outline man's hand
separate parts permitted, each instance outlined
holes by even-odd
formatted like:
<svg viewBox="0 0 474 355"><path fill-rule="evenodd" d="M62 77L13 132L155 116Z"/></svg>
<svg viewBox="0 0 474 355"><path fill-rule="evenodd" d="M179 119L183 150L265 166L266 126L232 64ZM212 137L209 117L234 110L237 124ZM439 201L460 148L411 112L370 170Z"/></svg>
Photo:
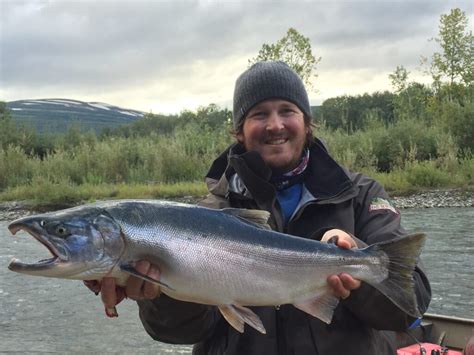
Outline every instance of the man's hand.
<svg viewBox="0 0 474 355"><path fill-rule="evenodd" d="M134 300L153 299L157 297L160 293L160 288L157 284L149 282L134 276L131 276L127 281L125 289L126 296ZM139 273L146 275L153 279L158 280L160 279L160 272L157 266L143 260L136 263L135 268Z"/></svg>
<svg viewBox="0 0 474 355"><path fill-rule="evenodd" d="M110 317L116 317L117 313L114 307L118 304L125 298L130 298L134 300L153 299L157 297L160 293L160 289L158 285L144 280L134 276L130 276L127 281L124 287L116 285L116 278L106 277L101 280L84 281L85 285L90 289L97 294L101 293L101 298L105 308L106 314ZM159 280L160 274L158 267L144 260L136 262L135 267L137 271L154 279Z"/></svg>
<svg viewBox="0 0 474 355"><path fill-rule="evenodd" d="M345 299L349 297L351 291L356 289L360 287L362 281L355 279L350 275L346 273L341 273L337 275L330 275L327 279L328 284L332 289L335 296ZM357 245L353 238L347 233L341 230L337 229L331 229L324 234L321 240L323 242L332 242L338 246L345 249L349 249L356 248Z"/></svg>

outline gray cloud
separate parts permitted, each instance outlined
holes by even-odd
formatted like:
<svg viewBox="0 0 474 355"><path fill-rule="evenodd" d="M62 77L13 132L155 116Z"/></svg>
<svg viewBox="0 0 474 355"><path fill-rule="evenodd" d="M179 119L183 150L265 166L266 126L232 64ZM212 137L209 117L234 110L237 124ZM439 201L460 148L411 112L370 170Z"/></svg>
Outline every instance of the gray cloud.
<svg viewBox="0 0 474 355"><path fill-rule="evenodd" d="M263 43L273 43L284 35L289 27L294 27L301 33L310 38L315 54L323 56L319 70L393 70L396 65L416 66L422 53L431 49L427 39L437 35L439 16L455 7L461 7L472 19L473 7L469 1L440 0L428 1L299 1L281 0L276 2L264 1L100 1L30 1L0 0L1 11L0 44L0 96L12 92L33 92L42 88L42 92L52 89L73 93L125 92L129 86L142 87L164 80L190 84L193 74L190 69L201 63L199 70L207 72L210 78L216 70L216 65L228 63L231 58L255 56ZM211 90L212 84L205 87L200 83L195 90ZM232 82L239 73L235 72L225 83ZM207 76L200 72L199 79ZM185 87L191 93L193 87Z"/></svg>

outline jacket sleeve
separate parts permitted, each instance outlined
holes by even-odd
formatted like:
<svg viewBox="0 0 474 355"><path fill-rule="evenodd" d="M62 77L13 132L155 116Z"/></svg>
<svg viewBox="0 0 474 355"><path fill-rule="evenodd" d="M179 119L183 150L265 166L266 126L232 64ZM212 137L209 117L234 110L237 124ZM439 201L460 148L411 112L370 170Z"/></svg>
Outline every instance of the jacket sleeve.
<svg viewBox="0 0 474 355"><path fill-rule="evenodd" d="M143 300L137 301L139 308L139 317L147 333L154 339L163 342L175 344L194 344L204 340L212 334L217 323L221 316L217 307L175 300L163 294L153 300ZM199 205L211 208L221 207L226 207L224 200L210 194Z"/></svg>
<svg viewBox="0 0 474 355"><path fill-rule="evenodd" d="M407 235L406 231L402 228L400 212L391 204L388 195L379 183L362 175L358 175L355 181L360 188L360 192L355 204L355 236L369 245ZM376 329L397 330L406 330L415 319L404 312L396 306L385 296L370 285L363 283L359 289L351 292L351 296L342 302L357 318ZM422 315L427 309L431 298L431 289L421 261L419 261L413 273L413 277L418 308Z"/></svg>
<svg viewBox="0 0 474 355"><path fill-rule="evenodd" d="M197 304L175 300L163 294L153 300L145 300L137 301L139 308L139 315L143 325L148 334L154 339L162 342L176 344L195 344L205 339L212 333L217 322L220 317L217 307Z"/></svg>

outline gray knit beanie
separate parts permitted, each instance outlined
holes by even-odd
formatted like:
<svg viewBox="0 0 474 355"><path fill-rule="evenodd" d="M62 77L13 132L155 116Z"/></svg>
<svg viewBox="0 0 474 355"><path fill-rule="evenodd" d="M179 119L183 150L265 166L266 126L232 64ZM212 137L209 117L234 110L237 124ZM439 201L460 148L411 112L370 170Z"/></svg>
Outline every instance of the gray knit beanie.
<svg viewBox="0 0 474 355"><path fill-rule="evenodd" d="M254 64L239 76L236 82L235 86L233 102L233 126L235 131L243 121L249 110L258 103L267 99L276 98L287 100L297 105L306 116L311 117L311 110L307 93L303 83L298 74L285 63L281 61L262 61Z"/></svg>

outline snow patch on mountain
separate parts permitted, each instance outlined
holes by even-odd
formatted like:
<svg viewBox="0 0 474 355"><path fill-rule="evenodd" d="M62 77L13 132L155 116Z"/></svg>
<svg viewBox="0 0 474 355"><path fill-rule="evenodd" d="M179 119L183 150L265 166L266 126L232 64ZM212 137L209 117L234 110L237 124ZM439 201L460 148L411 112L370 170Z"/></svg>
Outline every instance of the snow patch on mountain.
<svg viewBox="0 0 474 355"><path fill-rule="evenodd" d="M109 110L110 110L110 108L102 104L96 103L88 103L89 106L91 106L102 109Z"/></svg>
<svg viewBox="0 0 474 355"><path fill-rule="evenodd" d="M42 131L54 130L61 131L67 130L71 124L78 124L86 128L90 127L100 132L103 128L111 128L130 123L144 116L145 113L141 111L128 109L100 102L85 102L76 100L60 98L50 98L48 99L42 99L22 100L7 102L7 106L15 120L28 126L33 126Z"/></svg>

